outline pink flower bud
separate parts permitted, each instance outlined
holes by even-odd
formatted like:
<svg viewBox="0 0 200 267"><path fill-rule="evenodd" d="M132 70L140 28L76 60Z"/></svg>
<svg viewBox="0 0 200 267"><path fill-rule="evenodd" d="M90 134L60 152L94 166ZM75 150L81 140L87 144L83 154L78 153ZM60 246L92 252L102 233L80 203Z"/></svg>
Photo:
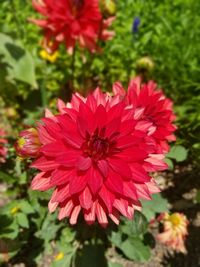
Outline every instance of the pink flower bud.
<svg viewBox="0 0 200 267"><path fill-rule="evenodd" d="M40 147L41 144L39 139L38 132L35 128L29 128L29 129L22 131L19 135L20 137L16 143L15 146L16 151L19 156L23 158L33 158L37 157Z"/></svg>

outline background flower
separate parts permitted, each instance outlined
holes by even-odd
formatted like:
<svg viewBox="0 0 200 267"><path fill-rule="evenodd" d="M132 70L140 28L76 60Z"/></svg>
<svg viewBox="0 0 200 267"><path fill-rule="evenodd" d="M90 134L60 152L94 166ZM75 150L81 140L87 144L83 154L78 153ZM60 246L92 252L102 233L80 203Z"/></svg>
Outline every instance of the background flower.
<svg viewBox="0 0 200 267"><path fill-rule="evenodd" d="M9 142L4 138L5 136L5 131L2 129L0 129L0 163L4 163L6 158L7 153L7 149L5 145L6 144Z"/></svg>
<svg viewBox="0 0 200 267"><path fill-rule="evenodd" d="M64 43L70 54L75 46L76 42L82 47L87 47L92 53L97 49L97 41L100 39L105 40L110 39L113 34L112 32L107 32L107 27L111 24L106 20L104 21L101 14L97 0L61 0L57 1L49 0L37 1L39 0L33 0L32 2L34 7L37 11L43 15L44 19L31 19L29 20L41 27L44 31L45 36L43 42L45 48L51 51L56 51L60 43Z"/></svg>
<svg viewBox="0 0 200 267"><path fill-rule="evenodd" d="M186 249L184 244L186 236L188 235L187 227L189 222L184 214L176 212L176 213L171 214L171 215L167 213L163 213L159 216L157 220L163 224L163 231L159 234L157 235L157 239L174 250L178 252L186 253Z"/></svg>
<svg viewBox="0 0 200 267"><path fill-rule="evenodd" d="M114 95L120 95L122 98L125 97L127 103L130 107L135 109L134 118L138 121L137 128L139 129L146 126L148 128L148 132L147 137L150 142L156 142L157 144L156 148L158 153L168 153L169 149L167 142L176 140L173 133L176 129L176 127L173 123L175 119L175 116L172 108L173 104L171 100L167 98L160 89L157 89L157 85L154 81L150 81L146 84L142 84L140 76L135 78L136 79L131 80L128 89L127 93L120 83L116 83L113 88Z"/></svg>
<svg viewBox="0 0 200 267"><path fill-rule="evenodd" d="M132 33L135 34L137 33L139 28L140 22L140 18L139 17L135 17L133 21L132 28Z"/></svg>

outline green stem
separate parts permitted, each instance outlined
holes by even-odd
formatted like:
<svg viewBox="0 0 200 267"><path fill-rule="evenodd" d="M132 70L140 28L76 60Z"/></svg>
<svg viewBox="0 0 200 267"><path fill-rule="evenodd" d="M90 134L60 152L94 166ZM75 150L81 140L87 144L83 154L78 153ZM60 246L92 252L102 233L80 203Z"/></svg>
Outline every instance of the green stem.
<svg viewBox="0 0 200 267"><path fill-rule="evenodd" d="M47 63L45 63L44 74L43 72L44 77L41 85L41 99L43 108L45 108L47 105L47 97L46 84L48 77L47 68L47 66L48 68Z"/></svg>
<svg viewBox="0 0 200 267"><path fill-rule="evenodd" d="M71 77L71 82L72 92L74 89L74 85L75 71L75 67L76 53L76 46L75 46L73 51L71 65L72 74Z"/></svg>
<svg viewBox="0 0 200 267"><path fill-rule="evenodd" d="M24 29L23 31L22 25L19 19L20 16L18 16L16 8L14 1L14 0L9 1L11 2L11 6L10 4L12 11L14 20L17 27L17 33L21 39L23 39L24 33Z"/></svg>
<svg viewBox="0 0 200 267"><path fill-rule="evenodd" d="M46 83L46 79L44 79L41 87L41 96L42 106L45 108L47 105L47 98L46 85L45 87Z"/></svg>

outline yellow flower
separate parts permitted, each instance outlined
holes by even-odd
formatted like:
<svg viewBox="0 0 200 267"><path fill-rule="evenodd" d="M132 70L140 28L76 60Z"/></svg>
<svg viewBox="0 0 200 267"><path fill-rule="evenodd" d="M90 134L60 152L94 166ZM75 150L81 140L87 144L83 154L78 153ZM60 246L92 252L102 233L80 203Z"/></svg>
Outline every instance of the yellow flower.
<svg viewBox="0 0 200 267"><path fill-rule="evenodd" d="M59 252L55 257L55 261L58 261L63 259L64 257L64 253L63 252Z"/></svg>
<svg viewBox="0 0 200 267"><path fill-rule="evenodd" d="M10 212L13 216L14 215L20 210L20 207L16 206L12 208Z"/></svg>
<svg viewBox="0 0 200 267"><path fill-rule="evenodd" d="M186 253L186 250L184 242L187 235L188 235L187 226L189 222L184 214L180 213L177 212L170 215L166 212L160 215L158 219L162 224L163 222L163 230L159 235L158 233L157 239L164 244L170 247L174 250L178 252Z"/></svg>
<svg viewBox="0 0 200 267"><path fill-rule="evenodd" d="M49 53L44 49L40 51L40 56L41 58L50 62L53 63L57 60L58 55L58 51L57 51L53 53Z"/></svg>

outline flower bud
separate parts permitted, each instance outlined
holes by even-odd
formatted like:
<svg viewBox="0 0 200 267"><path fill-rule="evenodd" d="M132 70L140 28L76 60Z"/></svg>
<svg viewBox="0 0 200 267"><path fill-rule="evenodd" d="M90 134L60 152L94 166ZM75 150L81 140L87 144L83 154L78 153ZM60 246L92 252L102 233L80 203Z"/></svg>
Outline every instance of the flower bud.
<svg viewBox="0 0 200 267"><path fill-rule="evenodd" d="M102 0L100 1L100 5L103 15L105 15L107 18L107 16L111 16L115 15L116 11L116 4L114 0Z"/></svg>
<svg viewBox="0 0 200 267"><path fill-rule="evenodd" d="M39 139L38 132L35 128L29 128L29 129L22 131L19 135L20 137L16 143L15 146L16 151L19 156L23 158L33 158L37 157L41 144Z"/></svg>
<svg viewBox="0 0 200 267"><path fill-rule="evenodd" d="M143 57L139 59L136 64L137 64L137 68L139 72L143 72L145 71L150 72L152 71L154 67L154 63L150 57Z"/></svg>

